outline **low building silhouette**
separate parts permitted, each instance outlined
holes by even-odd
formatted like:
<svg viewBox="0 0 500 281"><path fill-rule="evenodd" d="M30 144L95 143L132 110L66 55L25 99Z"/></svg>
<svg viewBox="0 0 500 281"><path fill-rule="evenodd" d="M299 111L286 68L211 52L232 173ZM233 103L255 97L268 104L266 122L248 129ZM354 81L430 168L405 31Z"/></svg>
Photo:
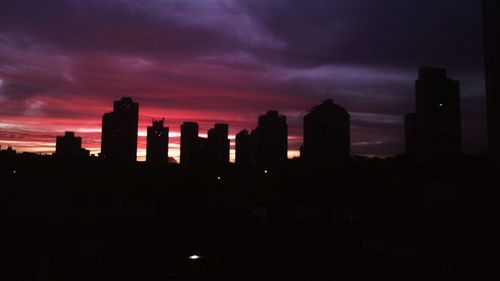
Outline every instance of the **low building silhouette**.
<svg viewBox="0 0 500 281"><path fill-rule="evenodd" d="M139 111L139 104L132 101L132 98L124 97L120 100L114 101L113 112L110 112L103 115L102 130L101 155L102 158L116 161L135 162L137 154L138 121Z"/></svg>
<svg viewBox="0 0 500 281"><path fill-rule="evenodd" d="M159 120L152 120L152 126L148 126L147 131L147 141L146 162L151 163L160 164L168 162L168 148L169 128L164 126L164 119Z"/></svg>
<svg viewBox="0 0 500 281"><path fill-rule="evenodd" d="M7 149L3 150L2 151L0 146L0 157L2 157L4 159L11 159L15 157L17 152L10 146L8 146Z"/></svg>
<svg viewBox="0 0 500 281"><path fill-rule="evenodd" d="M90 156L89 150L83 149L82 146L82 137L75 137L74 132L70 132L66 131L64 136L56 136L56 151L54 155L57 159L66 160L79 160L87 158Z"/></svg>
<svg viewBox="0 0 500 281"><path fill-rule="evenodd" d="M344 108L336 104L330 98L321 104L314 107L304 117L304 121L303 125L304 131L303 155L301 155L308 165L313 166L344 165L350 160L350 115Z"/></svg>

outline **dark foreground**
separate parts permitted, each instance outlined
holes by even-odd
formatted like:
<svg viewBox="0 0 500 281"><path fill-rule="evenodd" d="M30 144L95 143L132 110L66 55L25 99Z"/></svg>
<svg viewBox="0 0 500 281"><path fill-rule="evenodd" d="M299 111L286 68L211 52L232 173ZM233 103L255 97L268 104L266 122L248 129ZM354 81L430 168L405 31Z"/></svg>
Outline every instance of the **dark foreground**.
<svg viewBox="0 0 500 281"><path fill-rule="evenodd" d="M18 157L0 162L0 212L2 221L0 249L0 280L242 280L498 280L500 186L481 158L470 158L423 168L401 158L378 160L357 159L347 168L340 170L309 171L297 161L291 161L285 169L268 171L232 168L216 171L186 171L175 165L158 167L144 165L118 166L94 160L77 164L56 162L51 159Z"/></svg>

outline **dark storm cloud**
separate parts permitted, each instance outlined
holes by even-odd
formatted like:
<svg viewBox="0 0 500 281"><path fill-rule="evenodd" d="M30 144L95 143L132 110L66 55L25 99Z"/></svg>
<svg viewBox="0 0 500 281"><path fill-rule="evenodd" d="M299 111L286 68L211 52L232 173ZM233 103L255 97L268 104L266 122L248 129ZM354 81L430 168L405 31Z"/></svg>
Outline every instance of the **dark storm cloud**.
<svg viewBox="0 0 500 281"><path fill-rule="evenodd" d="M47 89L35 86L23 84L9 83L4 83L2 86L2 92L1 92L4 96L5 97L11 99L24 99L31 96L35 95L44 94L46 93Z"/></svg>
<svg viewBox="0 0 500 281"><path fill-rule="evenodd" d="M388 0L384 1L358 0L349 1L343 0L288 0L258 1L250 0L228 1L176 1L60 0L17 0L3 2L0 17L0 31L11 35L25 34L72 51L79 50L138 52L143 54L198 53L207 51L252 50L270 61L284 63L294 62L303 65L319 65L335 63L417 66L425 63L447 66L467 66L480 63L482 55L481 38L480 1L460 0ZM248 45L255 37L266 37L242 26L242 19L254 19L256 24L262 26L277 43L281 42L283 48L271 48L266 44ZM245 34L236 39L238 32ZM226 30L222 29L225 22Z"/></svg>
<svg viewBox="0 0 500 281"><path fill-rule="evenodd" d="M70 53L87 52L106 52L132 54L139 54L151 56L162 54L167 54L171 56L197 54L209 51L222 51L234 44L240 43L228 39L224 32L215 28L209 24L198 24L193 20L196 14L189 15L190 10L185 1L122 1L112 0L108 1L94 0L81 1L77 0L17 0L3 2L0 17L0 32L15 38L25 36L29 37L48 48L54 47Z"/></svg>
<svg viewBox="0 0 500 281"><path fill-rule="evenodd" d="M418 66L425 63L447 66L459 66L466 67L470 64L477 64L482 58L481 36L480 1L460 0L388 0L384 1L358 0L343 1L337 0L315 0L311 1L295 0L260 1L242 0L243 6L269 28L274 36L286 43L286 49L278 56L284 62L289 62L292 57L295 63L310 64L325 64L337 62L360 64L384 64L404 66Z"/></svg>

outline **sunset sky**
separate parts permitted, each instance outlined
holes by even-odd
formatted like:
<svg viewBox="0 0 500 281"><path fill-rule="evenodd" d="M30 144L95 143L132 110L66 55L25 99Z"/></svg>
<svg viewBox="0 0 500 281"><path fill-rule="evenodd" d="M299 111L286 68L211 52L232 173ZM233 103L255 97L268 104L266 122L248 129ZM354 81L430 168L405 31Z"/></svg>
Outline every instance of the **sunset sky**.
<svg viewBox="0 0 500 281"><path fill-rule="evenodd" d="M139 145L139 160L145 156L145 130L153 118L163 118L171 130L169 155L178 158L180 124L184 121L197 121L202 135L217 122L229 123L231 137L244 128L255 128L258 116L269 110L278 110L288 118L290 157L296 155L302 139L302 118L308 109L328 98L345 107L351 114L352 150L354 154L383 156L401 153L404 148L404 114L414 111L414 84L419 68L424 65L448 68L449 77L461 81L463 133L465 151L479 154L486 146L482 29L480 1L462 0L143 0L13 0L0 3L0 144L3 150L9 145L18 151L49 153L55 151L55 136L71 130L84 139L83 146L93 153L99 153L102 114L112 110L113 101L128 95L140 104Z"/></svg>

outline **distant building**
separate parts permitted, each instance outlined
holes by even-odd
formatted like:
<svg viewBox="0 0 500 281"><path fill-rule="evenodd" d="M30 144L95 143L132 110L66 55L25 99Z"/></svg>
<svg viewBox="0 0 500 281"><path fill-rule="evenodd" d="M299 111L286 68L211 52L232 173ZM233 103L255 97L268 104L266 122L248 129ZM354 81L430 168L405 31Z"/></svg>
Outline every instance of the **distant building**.
<svg viewBox="0 0 500 281"><path fill-rule="evenodd" d="M212 161L211 155L211 151L208 138L198 137L195 144L194 149L192 156L192 162L191 167L210 169L215 167L215 166Z"/></svg>
<svg viewBox="0 0 500 281"><path fill-rule="evenodd" d="M257 162L258 166L267 168L278 167L283 165L287 159L288 145L287 137L288 135L288 129L285 116L278 113L278 111L268 111L265 115L261 115L258 120L258 127L254 133L258 135L256 138L257 144Z"/></svg>
<svg viewBox="0 0 500 281"><path fill-rule="evenodd" d="M229 160L230 142L228 136L228 124L215 124L214 128L210 129L208 132L208 144L209 156L211 164L217 167L225 167L229 164Z"/></svg>
<svg viewBox="0 0 500 281"><path fill-rule="evenodd" d="M65 136L56 136L56 149L55 156L57 159L70 160L77 160L84 159L90 157L90 152L87 150L82 148L82 141L81 137L75 137L74 132L65 132Z"/></svg>
<svg viewBox="0 0 500 281"><path fill-rule="evenodd" d="M214 128L210 129L208 132L208 138L203 138L198 136L199 132L199 127L197 123L191 122L184 122L181 126L181 149L180 162L182 166L199 168L201 167L209 169L215 168L226 167L229 163L229 154L230 144L228 136L228 124L215 124Z"/></svg>
<svg viewBox="0 0 500 281"><path fill-rule="evenodd" d="M462 151L461 128L460 95L460 91L459 82L448 78L445 69L422 67L419 71L419 78L416 82L416 117L418 141L418 157L421 161L426 162L454 158L460 155Z"/></svg>
<svg viewBox="0 0 500 281"><path fill-rule="evenodd" d="M147 131L147 142L146 161L149 163L168 163L168 148L169 128L164 127L164 119L159 120L153 120L152 126L148 126Z"/></svg>
<svg viewBox="0 0 500 281"><path fill-rule="evenodd" d="M11 146L7 146L9 147L5 150L1 150L1 147L0 150L0 157L4 158L5 159L9 159L9 160L15 157L17 152Z"/></svg>
<svg viewBox="0 0 500 281"><path fill-rule="evenodd" d="M344 108L334 103L330 98L319 105L312 108L308 114L304 116L304 120L303 124L304 128L304 140L302 152L304 159L308 165L316 166L331 165L339 165L346 164L350 158L350 115Z"/></svg>
<svg viewBox="0 0 500 281"><path fill-rule="evenodd" d="M250 132L249 139L249 157L250 165L254 167L260 166L259 165L259 143L260 137L259 128L257 127Z"/></svg>
<svg viewBox="0 0 500 281"><path fill-rule="evenodd" d="M483 0L484 35L485 41L485 64L487 112L489 153L495 167L500 170L500 1L496 0Z"/></svg>
<svg viewBox="0 0 500 281"><path fill-rule="evenodd" d="M235 144L235 164L240 167L247 167L251 166L251 161L250 163L251 158L250 153L251 152L250 147L250 135L248 131L246 130L242 130L236 135Z"/></svg>
<svg viewBox="0 0 500 281"><path fill-rule="evenodd" d="M410 113L405 116L405 153L410 156L416 156L418 151L418 137L417 114L415 113Z"/></svg>
<svg viewBox="0 0 500 281"><path fill-rule="evenodd" d="M103 115L102 131L101 154L103 158L115 161L121 161L132 162L136 161L137 151L138 118L139 114L139 104L134 102L131 98L125 97L118 101L114 101L113 112L107 113Z"/></svg>
<svg viewBox="0 0 500 281"><path fill-rule="evenodd" d="M181 139L180 164L187 167L195 165L195 159L197 148L199 128L198 124L193 122L184 122L181 126Z"/></svg>

